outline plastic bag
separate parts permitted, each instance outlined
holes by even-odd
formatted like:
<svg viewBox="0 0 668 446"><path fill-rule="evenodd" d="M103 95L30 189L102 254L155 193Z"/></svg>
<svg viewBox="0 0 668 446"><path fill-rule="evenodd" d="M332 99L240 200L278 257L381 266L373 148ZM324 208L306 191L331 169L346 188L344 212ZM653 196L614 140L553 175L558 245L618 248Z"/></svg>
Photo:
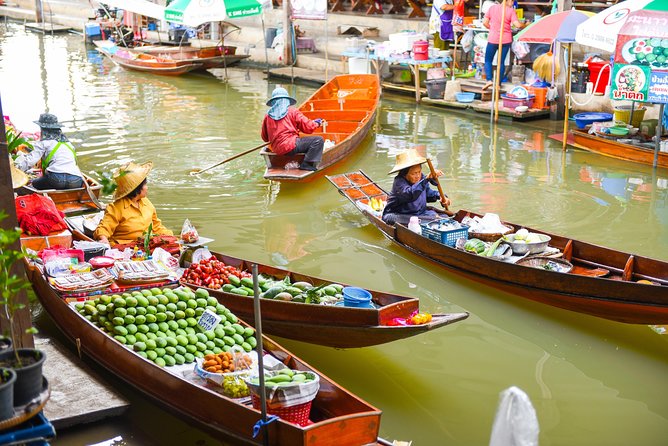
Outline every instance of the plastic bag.
<svg viewBox="0 0 668 446"><path fill-rule="evenodd" d="M473 42L474 34L473 30L468 30L463 36L461 39L460 43L464 52L470 52L473 47Z"/></svg>
<svg viewBox="0 0 668 446"><path fill-rule="evenodd" d="M489 446L538 446L539 426L535 410L528 396L520 389L514 386L507 389L501 393L500 400L493 426Z"/></svg>
<svg viewBox="0 0 668 446"><path fill-rule="evenodd" d="M192 243L196 242L199 238L198 232L188 219L185 219L182 227L181 234L181 239L186 243Z"/></svg>
<svg viewBox="0 0 668 446"><path fill-rule="evenodd" d="M527 43L518 41L514 41L511 46L512 50L515 55L517 59L521 59L525 57L530 51L530 49Z"/></svg>

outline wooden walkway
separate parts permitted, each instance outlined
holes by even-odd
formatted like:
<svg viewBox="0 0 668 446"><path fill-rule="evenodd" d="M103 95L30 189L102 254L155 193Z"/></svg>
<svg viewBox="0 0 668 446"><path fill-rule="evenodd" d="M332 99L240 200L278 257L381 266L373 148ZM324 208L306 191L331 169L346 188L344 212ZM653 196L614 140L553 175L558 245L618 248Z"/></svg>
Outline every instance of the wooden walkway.
<svg viewBox="0 0 668 446"><path fill-rule="evenodd" d="M26 23L25 26L26 30L37 32L45 34L60 33L68 32L73 28L65 26L51 23L38 23L35 22L31 23Z"/></svg>

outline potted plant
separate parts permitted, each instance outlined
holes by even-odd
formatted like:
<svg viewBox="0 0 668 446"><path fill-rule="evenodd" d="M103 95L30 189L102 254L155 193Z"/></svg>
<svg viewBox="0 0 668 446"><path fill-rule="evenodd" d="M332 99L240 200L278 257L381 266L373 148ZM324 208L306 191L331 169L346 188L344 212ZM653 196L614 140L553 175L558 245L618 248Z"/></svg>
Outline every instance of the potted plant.
<svg viewBox="0 0 668 446"><path fill-rule="evenodd" d="M16 373L16 380L14 384L14 399L13 406L23 406L39 395L42 389L42 368L45 358L44 352L36 349L18 348L14 317L17 311L23 309L26 305L18 300L20 290L30 287L29 282L13 273L11 268L25 256L22 252L11 248L19 239L22 231L18 228L8 229L0 228L0 305L4 306L5 316L9 324L9 336L12 341L12 349L0 354L0 368L11 369ZM0 222L8 216L0 210ZM33 326L25 331L33 334L37 332Z"/></svg>
<svg viewBox="0 0 668 446"><path fill-rule="evenodd" d="M0 368L0 421L13 417L14 413L14 386L16 379L16 374L13 369Z"/></svg>

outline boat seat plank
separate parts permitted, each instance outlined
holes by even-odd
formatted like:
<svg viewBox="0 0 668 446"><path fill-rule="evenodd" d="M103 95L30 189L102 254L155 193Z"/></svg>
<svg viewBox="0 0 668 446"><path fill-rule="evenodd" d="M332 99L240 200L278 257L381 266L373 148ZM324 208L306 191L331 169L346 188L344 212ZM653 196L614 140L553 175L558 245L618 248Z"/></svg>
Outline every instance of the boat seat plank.
<svg viewBox="0 0 668 446"><path fill-rule="evenodd" d="M602 268L587 268L582 266L574 265L570 273L573 274L592 277L603 277L607 276L610 272L608 269Z"/></svg>
<svg viewBox="0 0 668 446"><path fill-rule="evenodd" d="M568 240L568 241L566 245L563 250L563 258L568 261L570 262L573 254L573 244L572 240Z"/></svg>
<svg viewBox="0 0 668 446"><path fill-rule="evenodd" d="M632 255L631 255L628 260L625 266L622 277L624 281L629 281L633 279L634 260L634 256Z"/></svg>

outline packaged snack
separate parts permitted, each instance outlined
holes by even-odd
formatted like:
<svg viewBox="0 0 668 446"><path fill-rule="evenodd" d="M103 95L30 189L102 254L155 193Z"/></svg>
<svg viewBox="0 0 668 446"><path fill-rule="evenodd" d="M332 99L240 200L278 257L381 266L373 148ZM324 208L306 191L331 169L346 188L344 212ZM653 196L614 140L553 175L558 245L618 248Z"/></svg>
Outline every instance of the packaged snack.
<svg viewBox="0 0 668 446"><path fill-rule="evenodd" d="M199 238L198 232L188 219L185 219L182 227L181 234L181 239L186 243L191 243L196 242Z"/></svg>

